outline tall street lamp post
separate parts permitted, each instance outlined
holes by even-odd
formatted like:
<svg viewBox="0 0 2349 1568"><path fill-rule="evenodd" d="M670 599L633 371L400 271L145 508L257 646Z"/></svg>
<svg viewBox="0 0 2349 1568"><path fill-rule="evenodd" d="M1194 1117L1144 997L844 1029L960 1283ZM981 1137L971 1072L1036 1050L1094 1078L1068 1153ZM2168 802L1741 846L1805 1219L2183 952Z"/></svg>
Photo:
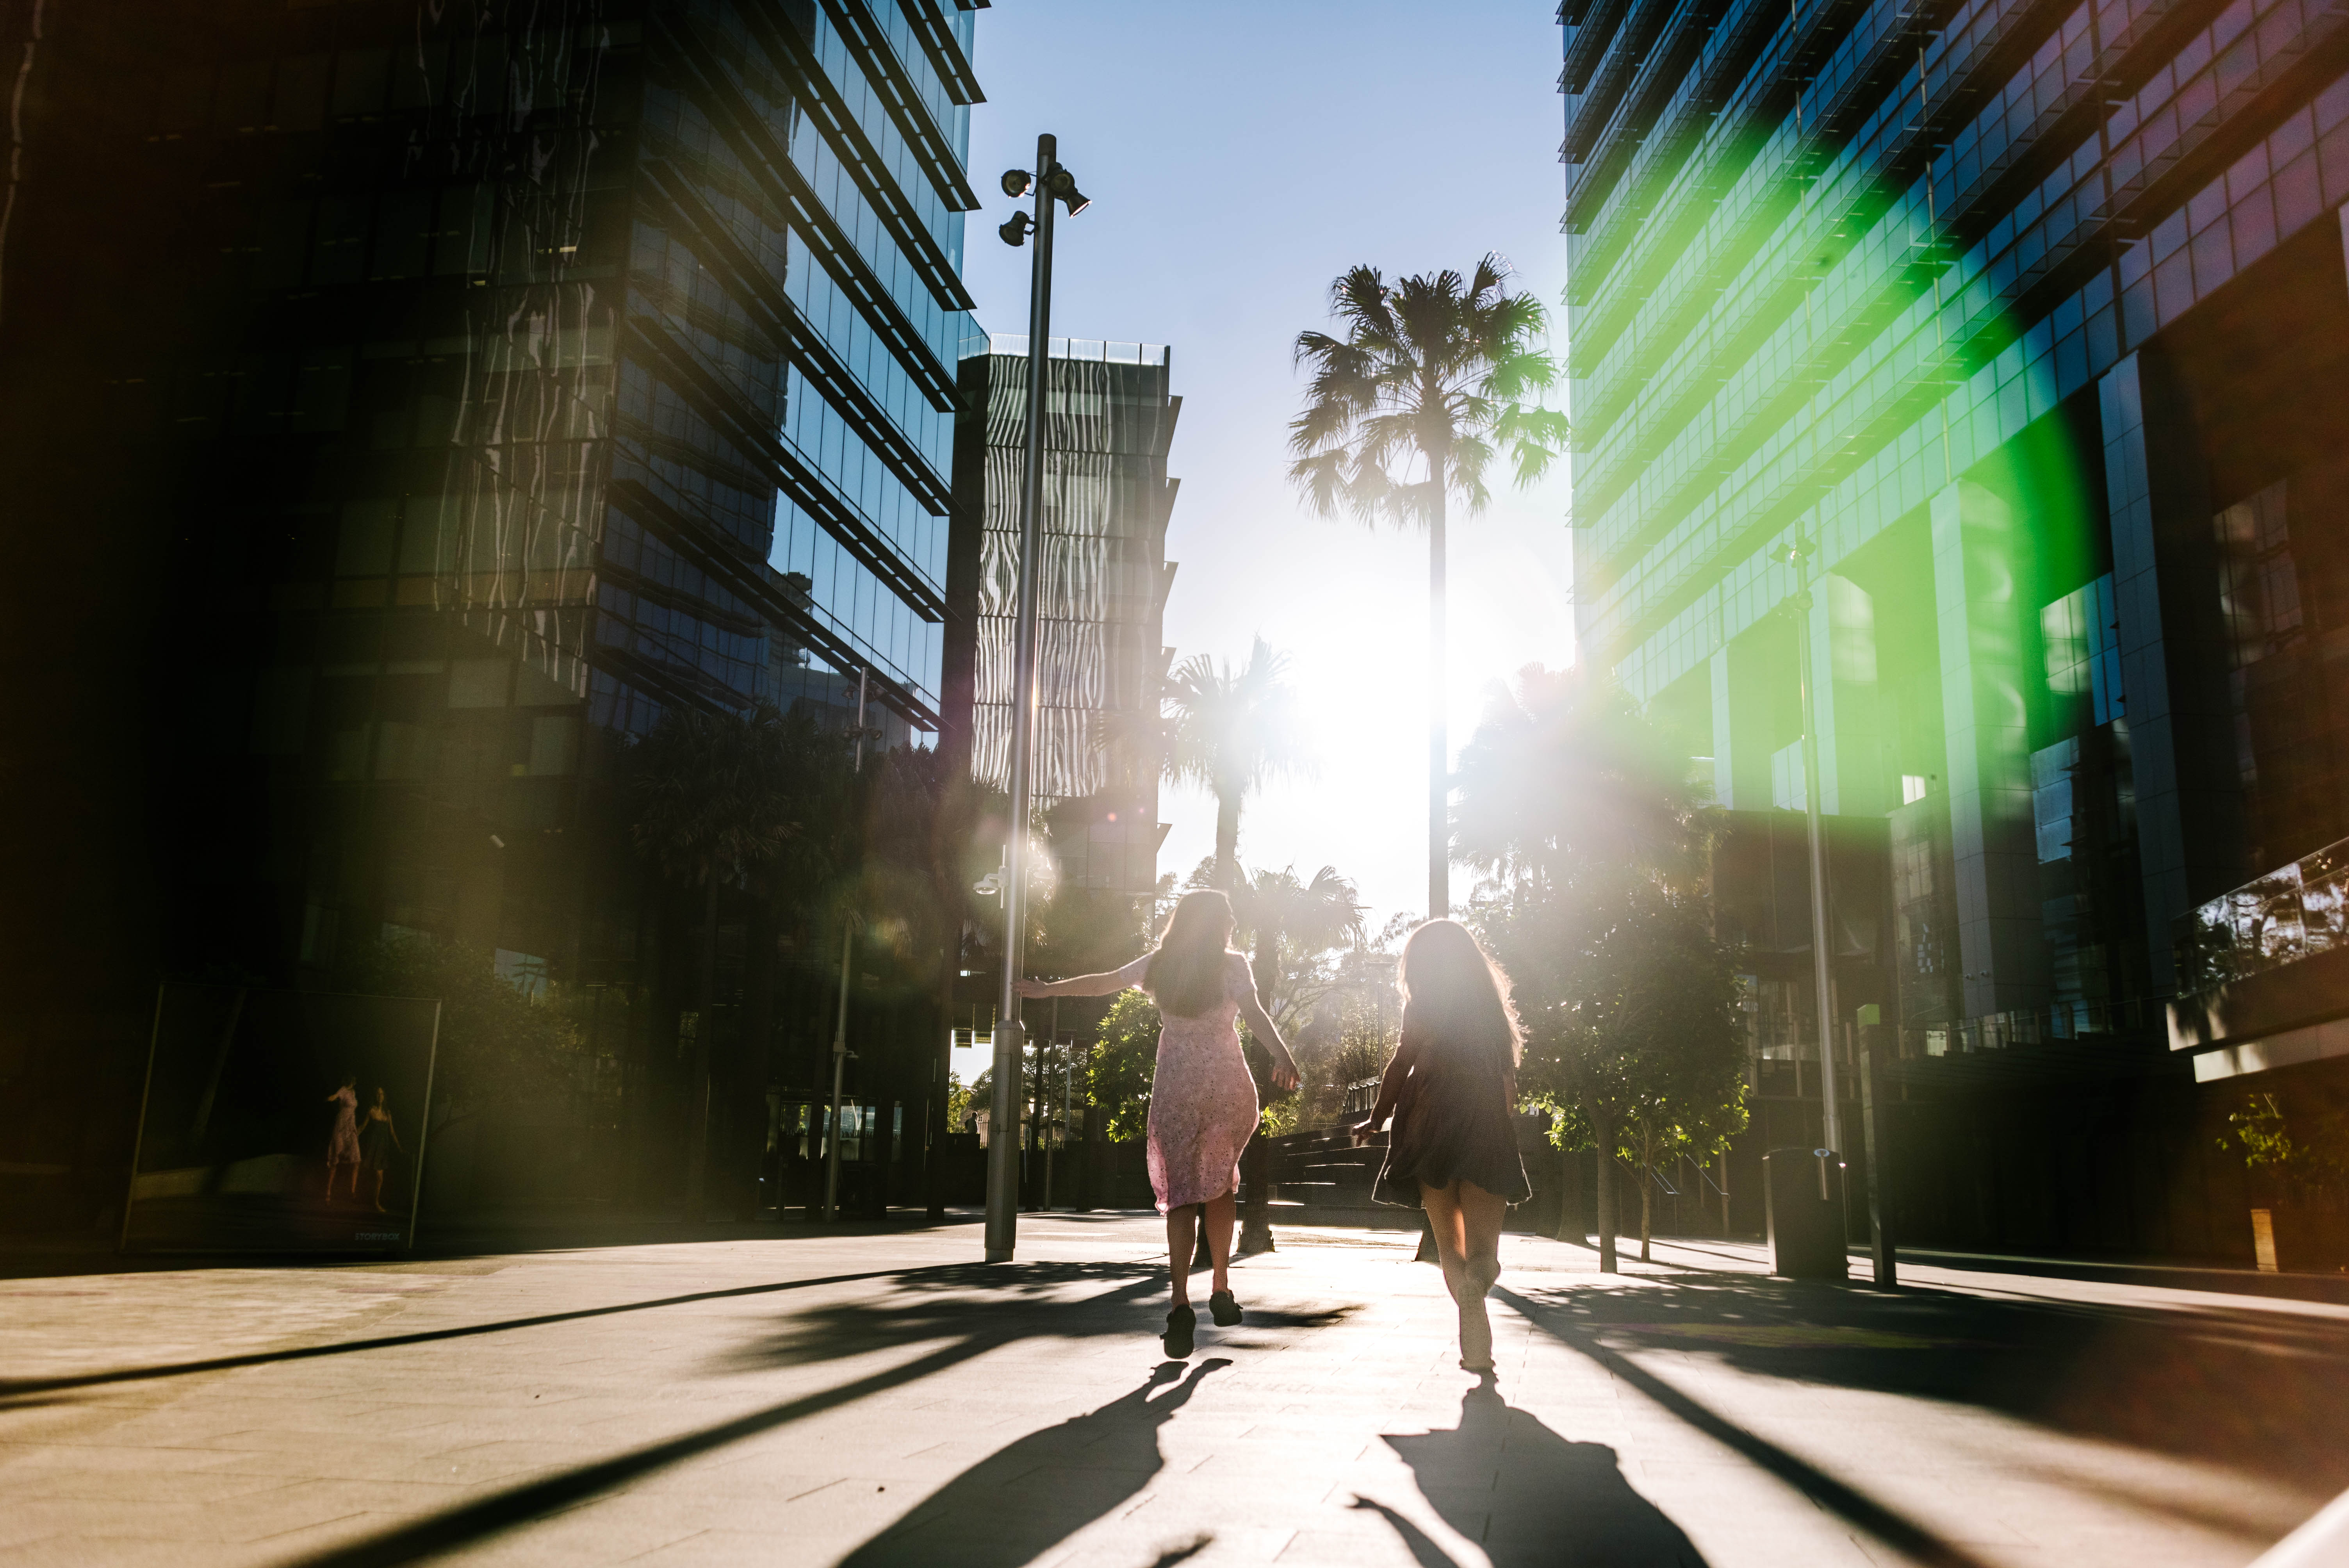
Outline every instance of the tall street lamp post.
<svg viewBox="0 0 2349 1568"><path fill-rule="evenodd" d="M1035 233L1029 341L1028 418L1021 501L1021 526L1014 634L1015 651L1010 739L1008 841L1001 878L1005 923L998 1019L994 1031L984 1255L988 1263L1011 1261L1016 1244L1023 1030L1017 986L1024 964L1027 841L1032 784L1031 769L1037 701L1037 562L1040 536L1055 201L1064 204L1072 217L1089 205L1070 172L1057 162L1055 137L1039 137L1035 172L1009 170L1001 179L1002 191L1014 199L1034 191L1034 213L1017 212L998 230L1004 242L1016 247Z"/></svg>
<svg viewBox="0 0 2349 1568"><path fill-rule="evenodd" d="M1819 1034L1823 1113L1823 1144L1828 1149L1842 1153L1833 1030L1837 1017L1833 999L1826 876L1821 822L1821 784L1811 642L1812 563L1816 550L1807 540L1800 540L1786 550L1785 557L1797 573L1798 590L1792 599L1795 614L1802 729L1805 804L1807 830L1812 935Z"/></svg>

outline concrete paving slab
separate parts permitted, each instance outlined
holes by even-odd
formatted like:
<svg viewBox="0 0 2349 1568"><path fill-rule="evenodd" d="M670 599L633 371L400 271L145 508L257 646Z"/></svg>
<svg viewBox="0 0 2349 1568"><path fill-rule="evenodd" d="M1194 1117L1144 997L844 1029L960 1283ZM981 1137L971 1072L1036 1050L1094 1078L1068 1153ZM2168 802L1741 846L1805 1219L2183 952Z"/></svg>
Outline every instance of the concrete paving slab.
<svg viewBox="0 0 2349 1568"><path fill-rule="evenodd" d="M1155 1219L1025 1217L1017 1264L981 1267L970 1226L644 1244L347 1267L173 1269L11 1284L0 1361L0 1563L172 1562L311 1568L434 1559L580 1567L623 1561L823 1563L1530 1563L1792 1564L1935 1562L1951 1568L2240 1567L2349 1481L2349 1309L2339 1305L1936 1266L1895 1297L1770 1281L1752 1247L1659 1244L1656 1263L1603 1278L1585 1248L1510 1236L1495 1318L1498 1387L1459 1373L1442 1282L1393 1238L1321 1233L1238 1266L1247 1326L1208 1333L1187 1366L1164 1362Z"/></svg>

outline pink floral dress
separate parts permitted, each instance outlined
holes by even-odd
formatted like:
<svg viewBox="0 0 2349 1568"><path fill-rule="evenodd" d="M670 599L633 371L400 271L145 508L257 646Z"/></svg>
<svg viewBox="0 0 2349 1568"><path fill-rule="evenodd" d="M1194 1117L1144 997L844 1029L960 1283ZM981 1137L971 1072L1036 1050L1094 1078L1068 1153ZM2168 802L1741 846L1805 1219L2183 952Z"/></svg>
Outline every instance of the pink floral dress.
<svg viewBox="0 0 2349 1568"><path fill-rule="evenodd" d="M1241 1006L1257 998L1252 974L1244 954L1226 953L1225 1000L1207 1015L1190 1017L1163 1015L1147 1124L1147 1170L1161 1212L1235 1193L1239 1181L1238 1158L1258 1125L1259 1103L1235 1024ZM1147 954L1118 972L1120 980L1141 989L1151 955Z"/></svg>
<svg viewBox="0 0 2349 1568"><path fill-rule="evenodd" d="M357 1099L353 1088L346 1085L328 1099L338 1107L336 1122L331 1135L327 1158L330 1163L347 1161L355 1165L361 1161L361 1149L355 1116Z"/></svg>

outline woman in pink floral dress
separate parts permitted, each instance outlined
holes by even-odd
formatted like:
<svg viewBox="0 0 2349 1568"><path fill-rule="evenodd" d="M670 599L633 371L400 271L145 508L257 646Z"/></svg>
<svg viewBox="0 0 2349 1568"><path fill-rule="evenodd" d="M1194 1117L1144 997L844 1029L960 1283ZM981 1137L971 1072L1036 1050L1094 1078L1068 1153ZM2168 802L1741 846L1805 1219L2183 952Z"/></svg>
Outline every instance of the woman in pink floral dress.
<svg viewBox="0 0 2349 1568"><path fill-rule="evenodd" d="M1163 1018L1148 1116L1147 1164L1158 1207L1166 1215L1173 1295L1164 1347L1176 1358L1191 1354L1196 1316L1189 1305L1188 1280L1198 1218L1204 1212L1214 1277L1209 1309L1218 1326L1237 1325L1242 1315L1227 1284L1239 1156L1258 1125L1259 1104L1235 1025L1241 1017L1272 1056L1271 1082L1284 1091L1299 1082L1294 1060L1260 1003L1247 958L1227 949L1235 917L1222 892L1197 890L1180 900L1155 949L1118 970L1052 982L1021 981L1023 996L1100 995L1138 986L1156 1001Z"/></svg>

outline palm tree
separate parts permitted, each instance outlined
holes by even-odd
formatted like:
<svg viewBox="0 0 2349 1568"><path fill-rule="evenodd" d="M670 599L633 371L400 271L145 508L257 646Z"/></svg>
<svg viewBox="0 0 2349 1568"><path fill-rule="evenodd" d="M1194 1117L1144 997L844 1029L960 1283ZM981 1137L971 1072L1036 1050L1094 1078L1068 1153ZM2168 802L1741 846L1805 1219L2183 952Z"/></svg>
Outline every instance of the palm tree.
<svg viewBox="0 0 2349 1568"><path fill-rule="evenodd" d="M1566 442L1565 415L1524 401L1556 384L1559 368L1537 345L1547 335L1547 314L1536 298L1506 290L1507 264L1488 253L1467 280L1453 270L1407 278L1391 288L1377 269L1357 265L1332 282L1330 305L1345 336L1308 330L1296 339L1295 362L1312 367L1306 408L1291 425L1292 476L1317 513L1426 526L1430 539L1429 918L1450 913L1446 819L1448 754L1446 727L1445 535L1448 498L1456 492L1473 515L1489 504L1485 473L1496 453L1506 457L1521 489L1538 479Z"/></svg>
<svg viewBox="0 0 2349 1568"><path fill-rule="evenodd" d="M635 843L669 881L703 891L702 930L691 1003L696 1020L688 1115L688 1214L699 1219L707 1178L716 948L720 883L781 854L800 833L791 793L795 736L775 708L762 704L748 717L672 706L632 750L630 790Z"/></svg>
<svg viewBox="0 0 2349 1568"><path fill-rule="evenodd" d="M1231 892L1238 890L1237 850L1240 815L1246 797L1274 778L1300 769L1306 760L1294 713L1294 695L1284 678L1288 660L1257 636L1246 665L1237 669L1196 655L1171 672L1164 698L1171 710L1163 725L1164 770L1170 780L1203 785L1215 795L1217 808L1214 885Z"/></svg>
<svg viewBox="0 0 2349 1568"><path fill-rule="evenodd" d="M1301 955L1318 955L1361 937L1363 912L1355 884L1330 866L1324 866L1308 882L1300 881L1293 865L1279 872L1260 872L1247 881L1237 904L1240 921L1254 935L1253 965L1257 988L1268 1012L1285 1031L1296 1026L1310 997L1279 995L1281 949Z"/></svg>

